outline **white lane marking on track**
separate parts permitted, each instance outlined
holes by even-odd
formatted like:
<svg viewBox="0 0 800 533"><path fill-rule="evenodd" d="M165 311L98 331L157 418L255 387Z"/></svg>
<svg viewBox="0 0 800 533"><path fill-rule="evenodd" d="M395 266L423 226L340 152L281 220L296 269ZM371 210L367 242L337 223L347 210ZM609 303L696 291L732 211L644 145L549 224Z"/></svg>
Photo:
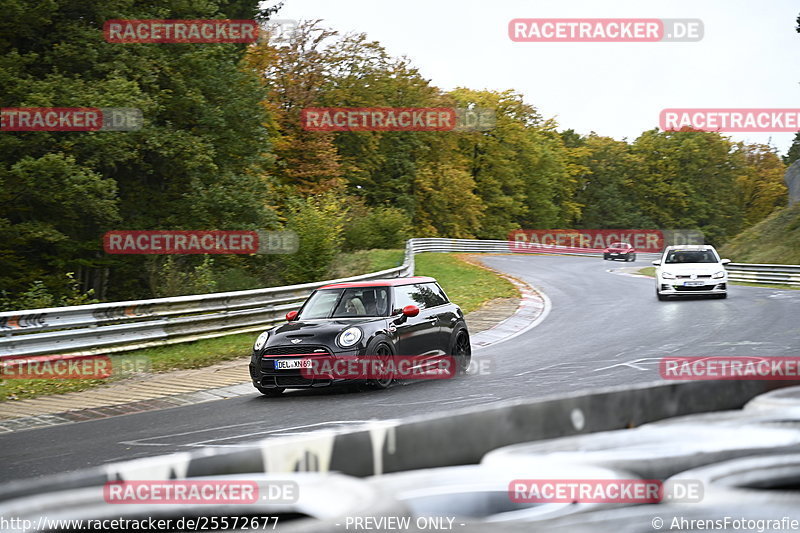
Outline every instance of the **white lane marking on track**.
<svg viewBox="0 0 800 533"><path fill-rule="evenodd" d="M441 399L436 399L411 402L394 402L390 404L375 403L370 405L383 406L402 406L419 405L432 404L455 403L459 403L469 401L494 400L498 399L495 395L490 394L486 395L472 395L465 397L451 399L444 403Z"/></svg>
<svg viewBox="0 0 800 533"><path fill-rule="evenodd" d="M617 367L628 367L644 371L650 371L653 369L640 366L639 363L648 362L659 362L662 358L643 358L616 364L592 370L594 372L610 369Z"/></svg>
<svg viewBox="0 0 800 533"><path fill-rule="evenodd" d="M800 298L796 298L797 295L800 294L800 291L783 291L779 292L775 292L767 296L768 298L781 299L788 299L792 300L796 302L800 302Z"/></svg>
<svg viewBox="0 0 800 533"><path fill-rule="evenodd" d="M217 439L207 439L184 444L176 444L179 446L194 446L201 445L206 442L227 440L237 438L246 437L251 435L275 433L328 425L341 425L364 424L370 422L363 420L353 420L349 421L332 421L282 428L277 428L268 430L238 434ZM149 446L174 446L174 443L149 443L144 441L168 439L176 437L221 430L237 427L258 425L263 422L260 421L234 425L208 428L200 430L172 434L162 435L129 441L123 441L118 444L126 445Z"/></svg>
<svg viewBox="0 0 800 533"><path fill-rule="evenodd" d="M655 279L653 277L640 274L636 274L631 272L623 272L624 268L631 268L629 267L624 267L622 268L617 268L607 269L606 272L622 276L637 278L651 279L651 280Z"/></svg>

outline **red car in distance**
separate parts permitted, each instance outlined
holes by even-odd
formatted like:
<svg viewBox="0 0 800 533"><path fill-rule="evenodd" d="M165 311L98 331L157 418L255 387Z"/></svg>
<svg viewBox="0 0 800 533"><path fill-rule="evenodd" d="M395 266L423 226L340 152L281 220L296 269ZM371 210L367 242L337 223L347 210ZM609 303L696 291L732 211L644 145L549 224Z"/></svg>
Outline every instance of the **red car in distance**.
<svg viewBox="0 0 800 533"><path fill-rule="evenodd" d="M636 257L636 250L628 243L618 242L610 244L608 248L604 249L603 256L604 260L624 259L626 261L635 261Z"/></svg>

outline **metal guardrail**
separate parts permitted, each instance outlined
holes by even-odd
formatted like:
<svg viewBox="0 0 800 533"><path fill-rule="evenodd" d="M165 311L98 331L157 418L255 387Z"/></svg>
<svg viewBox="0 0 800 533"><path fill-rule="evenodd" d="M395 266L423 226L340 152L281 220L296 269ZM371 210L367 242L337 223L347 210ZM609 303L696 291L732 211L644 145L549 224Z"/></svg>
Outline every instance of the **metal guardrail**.
<svg viewBox="0 0 800 533"><path fill-rule="evenodd" d="M359 276L298 285L232 292L54 308L0 312L0 359L41 354L73 354L77 355L107 353L262 330L267 325L282 321L286 312L297 308L314 289L329 283L411 276L414 272L414 254L426 252L498 253L505 254L511 253L508 240L488 240L421 238L407 241L403 265L394 268ZM728 264L732 281L800 285L800 266ZM579 250L549 246L540 252L588 256L597 256L601 250Z"/></svg>
<svg viewBox="0 0 800 533"><path fill-rule="evenodd" d="M800 265L755 264L735 263L731 263L725 266L730 281L781 285L800 286Z"/></svg>

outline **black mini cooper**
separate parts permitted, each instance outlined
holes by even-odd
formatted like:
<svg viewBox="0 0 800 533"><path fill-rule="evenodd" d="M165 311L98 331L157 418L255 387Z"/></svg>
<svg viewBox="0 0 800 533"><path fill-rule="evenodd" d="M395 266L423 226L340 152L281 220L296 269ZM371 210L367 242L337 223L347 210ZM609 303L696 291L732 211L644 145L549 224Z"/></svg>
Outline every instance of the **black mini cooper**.
<svg viewBox="0 0 800 533"><path fill-rule="evenodd" d="M305 366L310 360L327 363L351 363L376 358L413 357L416 362L446 357L453 363L455 373L465 373L472 355L469 334L461 309L450 301L435 279L430 277L412 277L383 280L339 283L321 287L313 292L298 311L291 311L285 316L288 322L265 331L256 339L249 369L254 386L264 395L277 396L287 388L319 387L350 381L366 382L377 388L388 388L397 376L390 374L370 375L363 379L339 379L340 374L330 375L309 374Z"/></svg>

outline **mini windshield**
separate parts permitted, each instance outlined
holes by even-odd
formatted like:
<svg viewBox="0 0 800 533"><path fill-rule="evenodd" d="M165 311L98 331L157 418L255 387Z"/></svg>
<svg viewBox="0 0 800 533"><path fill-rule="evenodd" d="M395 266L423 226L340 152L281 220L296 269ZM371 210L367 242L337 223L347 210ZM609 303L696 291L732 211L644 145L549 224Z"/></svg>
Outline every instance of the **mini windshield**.
<svg viewBox="0 0 800 533"><path fill-rule="evenodd" d="M624 249L629 247L630 245L626 243L612 243L609 247L609 248L616 249Z"/></svg>
<svg viewBox="0 0 800 533"><path fill-rule="evenodd" d="M666 264L693 263L717 263L718 259L712 250L693 251L681 250L673 250L669 252L665 261Z"/></svg>
<svg viewBox="0 0 800 533"><path fill-rule="evenodd" d="M359 287L357 288L335 289L327 289L316 291L305 304L298 318L302 320L314 319L360 317L379 316L387 316L388 308L388 287Z"/></svg>

